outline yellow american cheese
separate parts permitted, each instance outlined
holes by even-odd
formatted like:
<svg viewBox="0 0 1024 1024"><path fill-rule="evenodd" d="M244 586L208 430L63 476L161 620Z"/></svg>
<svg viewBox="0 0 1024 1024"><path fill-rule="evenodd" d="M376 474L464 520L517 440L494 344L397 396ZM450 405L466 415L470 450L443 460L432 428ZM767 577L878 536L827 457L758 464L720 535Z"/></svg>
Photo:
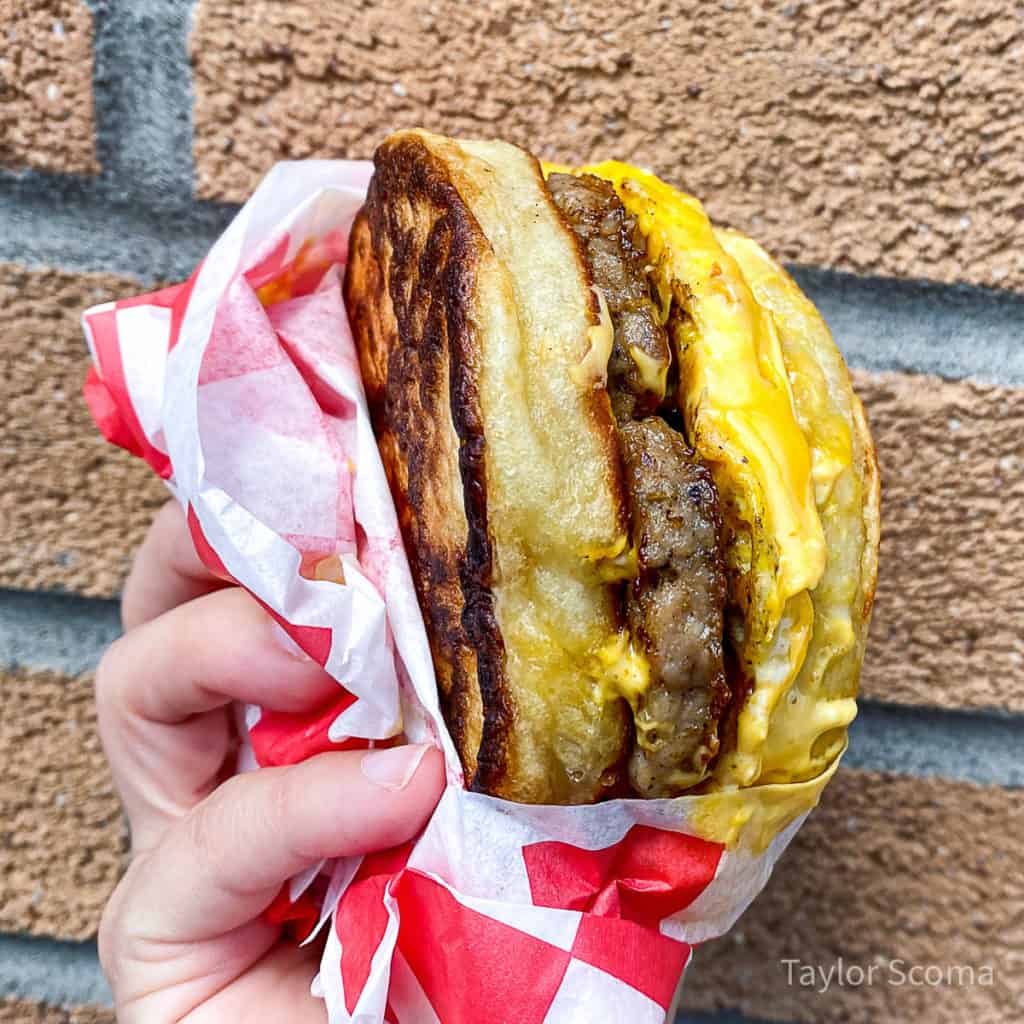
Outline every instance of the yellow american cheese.
<svg viewBox="0 0 1024 1024"><path fill-rule="evenodd" d="M627 630L623 630L597 651L592 668L598 698L603 701L622 696L635 708L638 699L647 689L650 683L650 668L646 656L635 648Z"/></svg>
<svg viewBox="0 0 1024 1024"><path fill-rule="evenodd" d="M607 547L587 549L583 553L584 560L594 563L601 579L606 583L618 582L635 579L639 572L638 552L636 547L630 544L628 534L623 534L614 544Z"/></svg>
<svg viewBox="0 0 1024 1024"><path fill-rule="evenodd" d="M570 375L574 382L581 385L591 385L595 387L603 387L607 380L607 369L614 342L614 331L605 296L599 288L594 287L599 306L599 322L588 329L589 348L581 361L571 369Z"/></svg>
<svg viewBox="0 0 1024 1024"><path fill-rule="evenodd" d="M637 346L629 346L629 354L631 359L636 366L645 389L658 396L659 400L665 397L669 365L653 358Z"/></svg>

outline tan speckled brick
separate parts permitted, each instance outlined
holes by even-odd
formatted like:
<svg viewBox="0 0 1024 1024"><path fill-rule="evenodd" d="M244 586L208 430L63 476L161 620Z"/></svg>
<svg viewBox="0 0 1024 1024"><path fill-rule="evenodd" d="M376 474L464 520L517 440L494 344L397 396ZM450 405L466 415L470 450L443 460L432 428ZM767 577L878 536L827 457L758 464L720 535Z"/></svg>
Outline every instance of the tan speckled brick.
<svg viewBox="0 0 1024 1024"><path fill-rule="evenodd" d="M14 670L0 674L4 710L0 720L0 762L4 766L0 782L0 929L79 940L94 935L101 911L118 878L126 852L126 833L118 800L114 792L96 729L91 676L69 678L55 673Z"/></svg>
<svg viewBox="0 0 1024 1024"><path fill-rule="evenodd" d="M1021 147L1024 142L1024 25L1018 8L995 2L895 0L853 6L828 0L770 5L632 0L614 4L428 0L346 3L343 17L333 5L310 1L238 5L227 0L200 0L191 41L195 86L195 143L199 194L241 201L277 158L367 156L390 129L421 125L450 134L500 136L565 161L618 157L649 166L703 198L714 218L747 229L784 259L866 272L1024 288L1024 218L1021 214Z"/></svg>
<svg viewBox="0 0 1024 1024"><path fill-rule="evenodd" d="M92 83L92 15L83 0L0 0L0 164L61 172L94 173L99 169L95 152Z"/></svg>
<svg viewBox="0 0 1024 1024"><path fill-rule="evenodd" d="M89 360L78 317L85 306L142 290L130 279L100 274L81 275L0 264L0 389L0 519L0 586L72 590L89 595L112 595L119 590L135 548L141 540L156 508L166 499L166 489L143 463L105 443L96 431L80 393Z"/></svg>
<svg viewBox="0 0 1024 1024"><path fill-rule="evenodd" d="M0 1001L0 1024L116 1024L113 1009L91 1006L57 1007L41 1003L8 998Z"/></svg>
<svg viewBox="0 0 1024 1024"><path fill-rule="evenodd" d="M822 802L784 855L765 891L728 935L697 950L684 984L683 1008L735 1007L754 1018L822 1024L900 1024L920 1020L938 1024L1010 1024L1024 1017L1024 877L1019 868L1019 852L1024 839L1024 795L1019 791L842 770L824 793ZM788 982L786 958L831 968L841 956L846 966L877 964L872 984L831 986L825 994ZM890 984L899 973L932 965L973 967L975 984ZM992 984L981 982L983 966L991 966ZM970 976L963 971L950 977L964 981Z"/></svg>
<svg viewBox="0 0 1024 1024"><path fill-rule="evenodd" d="M1018 554L1024 549L1024 390L940 380L929 376L856 373L854 382L866 405L879 456L882 484L882 537L879 585L862 684L865 695L901 703L953 707L1000 707L1024 712L1024 570Z"/></svg>

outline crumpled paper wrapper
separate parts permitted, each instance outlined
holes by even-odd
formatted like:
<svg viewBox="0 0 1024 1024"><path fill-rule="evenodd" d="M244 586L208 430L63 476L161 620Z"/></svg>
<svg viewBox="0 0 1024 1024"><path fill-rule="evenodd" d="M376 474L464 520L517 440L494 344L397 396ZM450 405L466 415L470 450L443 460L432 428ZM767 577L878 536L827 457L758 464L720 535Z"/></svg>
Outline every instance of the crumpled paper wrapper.
<svg viewBox="0 0 1024 1024"><path fill-rule="evenodd" d="M103 436L141 457L164 478L185 510L198 553L210 569L248 589L295 641L339 682L336 700L308 715L281 715L248 706L238 716L245 741L239 770L294 763L321 752L407 738L439 744L447 762L447 790L421 836L399 849L317 865L289 883L266 913L306 937L327 928L326 950L312 991L325 999L330 1023L557 1024L662 1024L695 944L725 932L765 884L774 863L804 819L792 820L762 849L708 837L708 796L614 801L583 807L522 806L466 791L456 754L440 713L429 648L388 487L374 440L340 287L351 226L373 169L365 162L309 161L276 165L187 283L95 307L82 317L94 364L84 391Z"/></svg>

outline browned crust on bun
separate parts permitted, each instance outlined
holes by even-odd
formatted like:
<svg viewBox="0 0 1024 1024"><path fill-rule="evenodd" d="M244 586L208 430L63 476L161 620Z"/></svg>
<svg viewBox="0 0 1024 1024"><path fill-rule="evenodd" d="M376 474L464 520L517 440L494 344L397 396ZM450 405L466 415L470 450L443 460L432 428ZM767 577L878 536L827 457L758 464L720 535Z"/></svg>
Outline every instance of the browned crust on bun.
<svg viewBox="0 0 1024 1024"><path fill-rule="evenodd" d="M379 147L366 203L353 226L344 289L373 423L398 514L435 663L444 715L471 788L515 800L548 803L589 802L615 790L621 782L630 738L625 704L617 695L600 694L580 666L622 625L613 590L580 552L611 550L628 529L617 444L607 394L599 382L572 373L584 360L600 313L577 244L552 202L536 160L509 144L458 143L422 132L401 132ZM524 223L535 233L520 253L517 234Z"/></svg>
<svg viewBox="0 0 1024 1024"><path fill-rule="evenodd" d="M475 343L467 316L466 297L474 291L479 252L486 244L479 227L441 168L420 140L408 136L382 149L366 203L353 227L345 292L375 432L394 497L437 672L443 711L468 779L495 779L504 769L504 742L510 715L497 679L504 667L501 634L494 622L482 435L476 379L478 371ZM486 748L477 753L483 732L489 737ZM399 204L386 201L393 194L408 199Z"/></svg>

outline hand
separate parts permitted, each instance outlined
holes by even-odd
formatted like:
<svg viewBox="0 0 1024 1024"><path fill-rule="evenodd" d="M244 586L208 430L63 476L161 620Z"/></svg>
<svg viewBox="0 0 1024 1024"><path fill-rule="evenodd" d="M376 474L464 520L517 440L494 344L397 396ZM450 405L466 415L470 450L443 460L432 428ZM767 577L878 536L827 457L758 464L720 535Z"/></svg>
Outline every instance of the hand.
<svg viewBox="0 0 1024 1024"><path fill-rule="evenodd" d="M99 931L100 958L114 994L119 1024L325 1022L325 1005L308 993L320 956L316 947L301 949L260 917L285 880L321 859L388 848L412 837L423 827L442 791L444 772L440 752L424 747L326 753L294 767L264 770L221 781L233 751L230 704L241 699L286 713L310 709L329 698L338 685L312 661L291 648L275 623L249 595L212 577L196 557L182 512L173 503L162 509L139 553L125 589L123 604L124 635L106 652L96 677L99 729L132 829L132 863L106 908Z"/></svg>

